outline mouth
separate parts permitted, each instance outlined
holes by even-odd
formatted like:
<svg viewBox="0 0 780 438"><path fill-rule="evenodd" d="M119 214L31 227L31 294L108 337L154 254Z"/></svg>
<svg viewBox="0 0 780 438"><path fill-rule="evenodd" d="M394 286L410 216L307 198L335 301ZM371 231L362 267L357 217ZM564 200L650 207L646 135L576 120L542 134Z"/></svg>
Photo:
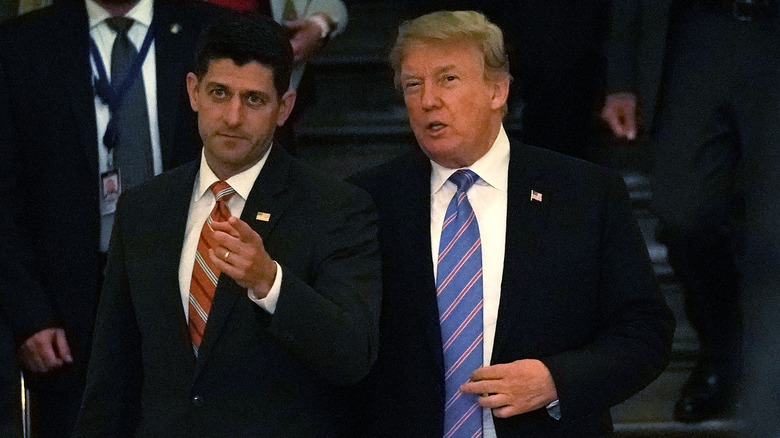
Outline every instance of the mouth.
<svg viewBox="0 0 780 438"><path fill-rule="evenodd" d="M426 130L433 134L435 134L441 131L448 126L443 123L438 121L433 121L435 122L428 123L426 126Z"/></svg>
<svg viewBox="0 0 780 438"><path fill-rule="evenodd" d="M218 137L223 137L228 139L237 140L243 140L245 137L242 135L237 133L221 132L217 132L216 135Z"/></svg>

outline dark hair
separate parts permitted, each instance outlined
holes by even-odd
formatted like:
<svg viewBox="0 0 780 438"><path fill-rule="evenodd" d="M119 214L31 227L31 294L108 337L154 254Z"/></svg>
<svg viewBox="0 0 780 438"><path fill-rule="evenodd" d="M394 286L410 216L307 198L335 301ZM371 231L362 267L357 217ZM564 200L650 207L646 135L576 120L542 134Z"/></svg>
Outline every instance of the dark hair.
<svg viewBox="0 0 780 438"><path fill-rule="evenodd" d="M219 59L230 59L239 66L255 61L271 69L276 90L280 97L288 90L293 61L293 53L292 48L281 26L270 18L262 15L253 14L231 13L205 29L200 37L196 61L193 73L201 80L206 73L211 61Z"/></svg>

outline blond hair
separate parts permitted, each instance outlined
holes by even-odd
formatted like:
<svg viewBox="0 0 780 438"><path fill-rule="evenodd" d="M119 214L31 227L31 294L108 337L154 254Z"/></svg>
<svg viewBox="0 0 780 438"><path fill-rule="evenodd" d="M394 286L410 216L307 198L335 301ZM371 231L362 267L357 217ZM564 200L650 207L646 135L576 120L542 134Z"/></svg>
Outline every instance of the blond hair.
<svg viewBox="0 0 780 438"><path fill-rule="evenodd" d="M399 86L401 65L408 49L416 43L435 42L464 41L473 42L482 50L484 62L486 79L497 79L503 76L511 78L509 71L509 64L505 49L502 31L482 14L475 11L436 11L402 23L399 27L397 37L390 54L390 63L394 73L395 85Z"/></svg>

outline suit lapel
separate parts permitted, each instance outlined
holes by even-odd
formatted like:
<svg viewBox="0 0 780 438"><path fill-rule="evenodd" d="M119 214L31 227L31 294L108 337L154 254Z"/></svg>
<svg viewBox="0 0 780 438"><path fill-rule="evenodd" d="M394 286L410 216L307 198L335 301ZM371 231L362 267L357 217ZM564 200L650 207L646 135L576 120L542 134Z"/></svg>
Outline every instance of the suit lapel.
<svg viewBox="0 0 780 438"><path fill-rule="evenodd" d="M289 204L288 181L291 159L282 148L277 146L273 148L246 201L245 206L241 215L241 219L252 227L266 242ZM219 279L204 335L200 347L194 378L198 376L214 347L219 339L219 335L229 318L231 311L240 297L246 293L246 289L240 286L226 274L222 274ZM257 220L258 213L268 214L268 220Z"/></svg>
<svg viewBox="0 0 780 438"><path fill-rule="evenodd" d="M548 208L555 194L538 164L532 161L527 152L527 146L512 140L510 158L504 271L502 278L501 293L495 338L491 361L492 364L499 355L507 336L521 319L523 300L537 298L528 296L526 292L527 279L535 273L540 242L546 227ZM531 200L531 190L542 194L542 201Z"/></svg>
<svg viewBox="0 0 780 438"><path fill-rule="evenodd" d="M181 177L177 183L168 185L169 190L165 193L159 203L161 211L159 217L167 218L157 222L157 235L170 237L158 241L159 246L154 253L159 262L154 264L160 268L152 274L156 276L149 283L160 285L160 291L164 291L163 302L160 308L165 312L164 319L171 325L167 328L169 333L177 333L179 341L172 352L181 358L180 363L187 364L189 374L194 368L195 359L187 322L181 300L179 281L179 262L183 245L194 181L198 170L198 162L187 165L180 173Z"/></svg>
<svg viewBox="0 0 780 438"><path fill-rule="evenodd" d="M415 294L406 301L410 313L414 314L419 323L432 360L444 376L444 364L432 259L430 217L430 164L427 158L415 157L409 168L397 173L403 177L398 182L398 193L404 202L394 202L393 205L400 206L393 213L399 239L393 241L392 245L402 245L398 254L406 254L408 262L404 260L396 260L404 267L409 286L407 290Z"/></svg>
<svg viewBox="0 0 780 438"><path fill-rule="evenodd" d="M61 66L61 71L65 72L66 89L68 94L69 106L74 119L74 124L79 133L80 143L85 146L84 152L88 161L90 173L97 176L99 171L98 160L96 120L94 102L94 91L92 85L92 71L89 56L89 24L84 2L62 2L58 29L50 29L53 35L52 42L56 47L52 52L57 54L58 59L57 64ZM75 33L74 28L83 30Z"/></svg>

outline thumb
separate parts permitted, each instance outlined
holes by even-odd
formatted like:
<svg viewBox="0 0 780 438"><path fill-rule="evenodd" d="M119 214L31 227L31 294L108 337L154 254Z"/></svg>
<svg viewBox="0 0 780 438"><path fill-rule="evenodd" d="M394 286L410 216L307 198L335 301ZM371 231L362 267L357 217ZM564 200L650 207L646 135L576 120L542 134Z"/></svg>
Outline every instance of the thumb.
<svg viewBox="0 0 780 438"><path fill-rule="evenodd" d="M67 340L65 334L64 330L58 329L55 333L55 345L57 349L58 355L61 359L68 363L72 363L73 361L72 357Z"/></svg>

